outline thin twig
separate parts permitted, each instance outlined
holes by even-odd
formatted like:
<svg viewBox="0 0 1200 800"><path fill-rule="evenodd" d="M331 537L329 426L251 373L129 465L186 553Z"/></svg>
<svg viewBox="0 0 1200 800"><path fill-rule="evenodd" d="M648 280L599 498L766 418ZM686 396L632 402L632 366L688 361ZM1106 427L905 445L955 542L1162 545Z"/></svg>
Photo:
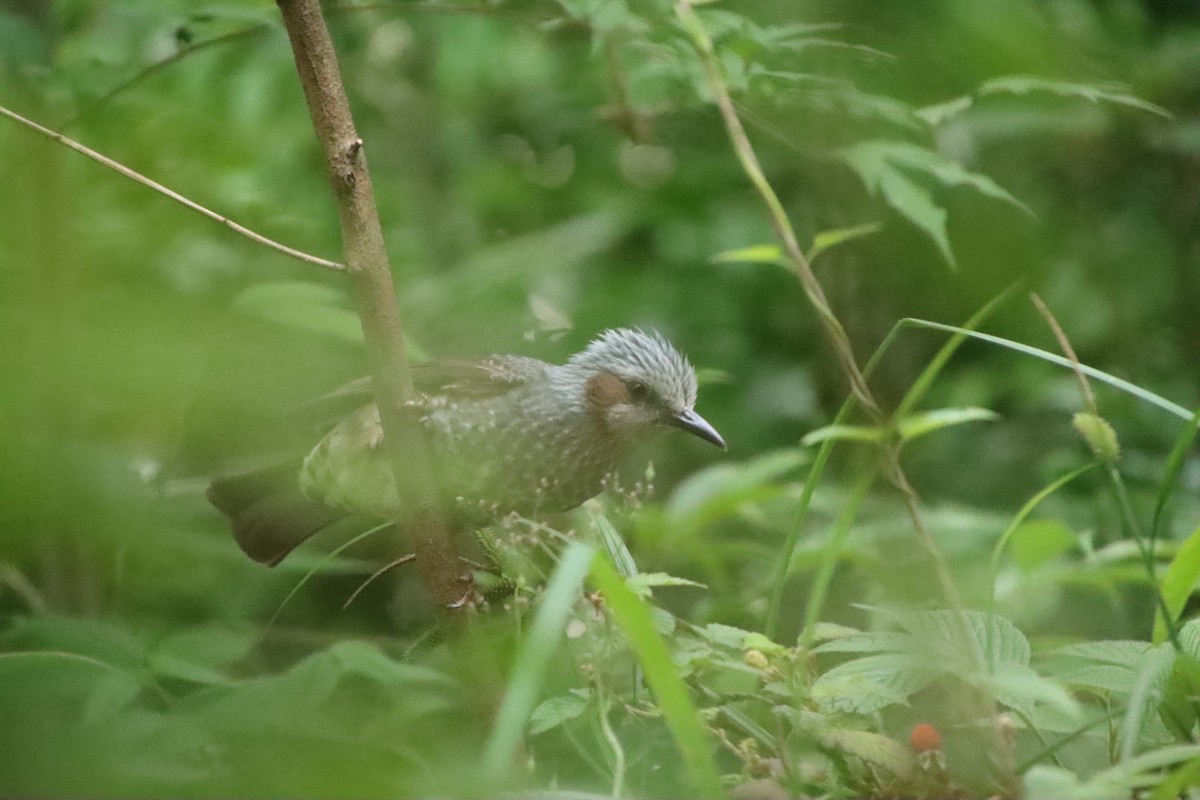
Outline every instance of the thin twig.
<svg viewBox="0 0 1200 800"><path fill-rule="evenodd" d="M265 22L199 41L180 48L169 56L148 65L86 105L60 126L65 129L71 127L122 92L144 79L161 71L195 53L214 46L225 44L267 31L270 27Z"/></svg>
<svg viewBox="0 0 1200 800"><path fill-rule="evenodd" d="M1030 300L1049 327L1065 357L1071 362L1073 370L1080 385L1087 410L1093 414L1098 415L1098 404L1077 355L1065 333L1055 317L1037 293L1031 291Z"/></svg>
<svg viewBox="0 0 1200 800"><path fill-rule="evenodd" d="M259 234L217 213L212 211L135 171L65 136L28 119L0 105L0 114L21 124L45 137L64 145L131 179L208 218L213 220L254 241L298 260L340 272L346 268L343 264L320 258L284 245Z"/></svg>

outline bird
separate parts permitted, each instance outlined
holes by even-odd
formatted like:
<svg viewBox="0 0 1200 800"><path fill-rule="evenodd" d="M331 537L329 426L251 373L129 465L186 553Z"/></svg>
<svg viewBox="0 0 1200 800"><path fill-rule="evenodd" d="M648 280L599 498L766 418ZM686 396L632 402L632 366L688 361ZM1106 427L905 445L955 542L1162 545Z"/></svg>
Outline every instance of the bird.
<svg viewBox="0 0 1200 800"><path fill-rule="evenodd" d="M600 493L606 480L638 444L665 428L676 427L724 449L727 444L714 427L695 411L698 379L689 361L660 334L635 328L606 330L560 366L522 355L493 355L475 359L445 359L411 366L415 397L409 404L425 437L433 479L444 511L455 528L478 529L512 513L528 517L569 510ZM214 480L206 493L213 506L230 518L235 539L247 556L273 567L305 540L342 518L356 514L396 521L405 515L397 492L377 406L368 401L333 426L303 459ZM364 377L333 393L342 399L370 396L370 379Z"/></svg>

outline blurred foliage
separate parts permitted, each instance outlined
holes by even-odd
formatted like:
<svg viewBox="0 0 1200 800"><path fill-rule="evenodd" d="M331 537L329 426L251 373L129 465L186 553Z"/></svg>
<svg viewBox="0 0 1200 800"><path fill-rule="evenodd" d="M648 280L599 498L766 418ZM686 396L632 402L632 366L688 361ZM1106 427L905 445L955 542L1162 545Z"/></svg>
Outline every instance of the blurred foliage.
<svg viewBox="0 0 1200 800"><path fill-rule="evenodd" d="M481 540L505 574L472 636L447 642L429 631L414 573L372 583L343 610L353 591L402 545L377 538L327 560L319 543L269 572L243 558L202 493L207 479L311 438L303 403L366 371L345 281L256 245L6 120L0 124L0 425L0 793L9 796L487 796L503 777L474 768L495 732L496 674L538 688L513 788L551 787L675 797L706 786L682 737L691 713L707 727L716 764L729 783L817 796L985 794L1017 767L1031 796L1105 798L1156 784L1167 798L1196 784L1200 633L1194 620L1200 473L1185 420L1096 382L1098 409L1087 409L1071 371L973 340L957 351L906 424L903 463L968 607L961 625L948 621L898 495L869 478L881 433L858 419L830 428L846 385L733 152L671 3L616 0L331 3L327 11L371 169L414 358L513 351L560 361L603 328L635 324L663 331L701 370L700 409L732 445L724 457L682 437L663 437L627 469L625 487L568 519L510 522ZM1200 4L1193 0L729 1L698 6L759 156L863 362L903 317L958 324L1016 281L1044 298L1084 363L1191 409L1200 403ZM336 217L278 13L266 0L1 0L0 103L76 139L267 236L322 257L340 258ZM598 594L573 606L564 645L524 636L565 537L599 540L642 605L609 614ZM904 328L871 377L884 405L895 405L945 340L944 333ZM1017 763L987 763L962 712L976 694L997 700ZM1051 331L1018 291L983 326L997 335L1058 353ZM818 441L837 442L793 553L782 551ZM1071 419L1091 412L1120 458L1041 491L1094 458ZM787 567L779 634L763 636L772 579L782 559ZM664 668L688 686L693 705L658 702ZM1150 565L1166 572L1167 628L1140 542L1157 537ZM907 738L918 722L941 731L936 752ZM987 654L980 662L955 661L962 646Z"/></svg>

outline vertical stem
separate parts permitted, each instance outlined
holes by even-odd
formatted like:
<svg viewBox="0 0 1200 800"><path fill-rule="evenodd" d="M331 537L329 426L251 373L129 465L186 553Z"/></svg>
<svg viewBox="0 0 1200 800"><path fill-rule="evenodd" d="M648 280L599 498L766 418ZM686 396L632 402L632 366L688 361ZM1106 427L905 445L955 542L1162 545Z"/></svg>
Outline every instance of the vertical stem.
<svg viewBox="0 0 1200 800"><path fill-rule="evenodd" d="M289 38L315 132L323 151L339 215L347 271L350 276L365 339L386 446L393 466L398 494L407 513L401 527L412 535L418 563L427 590L443 612L461 596L458 563L449 532L437 503L427 443L414 415L406 412L406 406L415 396L404 344L403 329L366 160L364 144L355 129L335 53L318 0L277 0Z"/></svg>

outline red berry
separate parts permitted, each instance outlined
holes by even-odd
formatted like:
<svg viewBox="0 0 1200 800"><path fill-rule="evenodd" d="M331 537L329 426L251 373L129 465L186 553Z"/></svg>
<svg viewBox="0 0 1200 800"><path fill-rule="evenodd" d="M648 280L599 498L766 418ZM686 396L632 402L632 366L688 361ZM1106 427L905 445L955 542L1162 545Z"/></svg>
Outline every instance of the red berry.
<svg viewBox="0 0 1200 800"><path fill-rule="evenodd" d="M941 737L937 730L928 723L920 723L913 728L910 734L910 743L914 750L922 753L926 752L937 751L941 749Z"/></svg>

